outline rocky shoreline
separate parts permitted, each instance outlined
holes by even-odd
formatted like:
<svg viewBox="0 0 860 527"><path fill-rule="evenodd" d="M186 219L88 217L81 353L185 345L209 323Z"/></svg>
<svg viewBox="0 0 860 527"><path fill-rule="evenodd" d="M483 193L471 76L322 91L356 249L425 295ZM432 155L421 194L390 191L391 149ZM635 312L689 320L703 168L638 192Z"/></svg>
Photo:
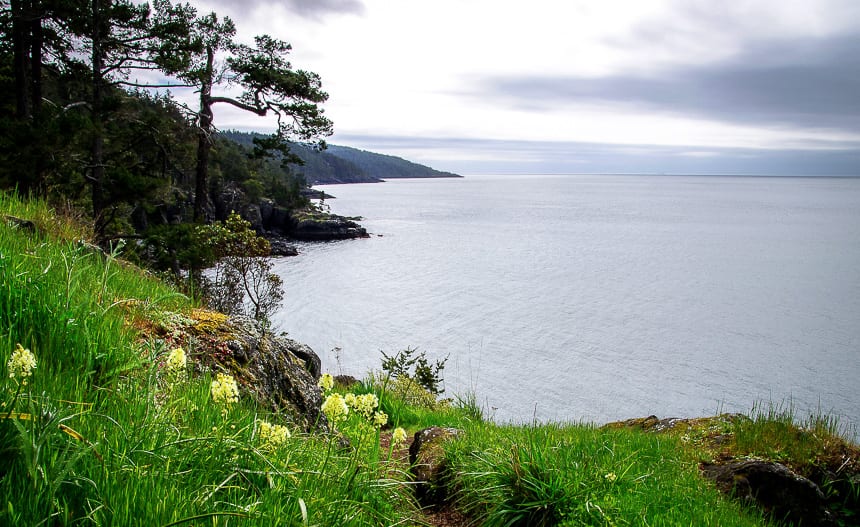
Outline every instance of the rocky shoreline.
<svg viewBox="0 0 860 527"><path fill-rule="evenodd" d="M240 189L226 187L213 201L212 216L216 219L223 220L233 211L238 212L259 235L268 239L272 247L272 256L294 256L299 253L293 241L333 241L369 237L367 230L358 223L359 218L341 216L322 211L313 206L299 210L293 210L277 205L272 199L262 198L258 204L248 204L246 196ZM326 194L327 199L333 197Z"/></svg>
<svg viewBox="0 0 860 527"><path fill-rule="evenodd" d="M690 419L646 417L610 423L602 426L606 430L629 429L651 434L673 435L701 450L700 475L729 497L759 509L772 519L803 525L837 526L842 504L837 497L846 495L856 483L857 473L856 448L845 442L833 440L814 462L815 470L811 471L792 463L792 459L732 455L726 447L732 442L733 426L751 418L741 414L724 414L712 417ZM328 430L328 423L320 408L324 397L317 383L322 370L320 359L310 347L290 339L284 334L277 336L267 332L255 321L240 317L232 317L197 309L193 316L194 324L185 331L195 337L199 348L206 350L202 366L214 371L225 371L231 374L258 403L277 413L290 416L295 426L307 432ZM456 491L449 487L450 480L443 444L460 436L465 431L451 428L430 427L416 432L409 448L409 472L415 486L416 498L424 508L443 509ZM838 483L846 487L837 494L832 492Z"/></svg>

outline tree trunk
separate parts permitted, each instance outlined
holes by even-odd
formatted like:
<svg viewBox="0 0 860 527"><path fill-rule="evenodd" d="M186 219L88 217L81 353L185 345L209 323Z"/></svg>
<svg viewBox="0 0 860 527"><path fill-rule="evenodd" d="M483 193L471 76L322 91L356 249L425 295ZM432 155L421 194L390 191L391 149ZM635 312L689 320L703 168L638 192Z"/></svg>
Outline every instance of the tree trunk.
<svg viewBox="0 0 860 527"><path fill-rule="evenodd" d="M104 159L104 144L102 116L103 108L103 74L102 27L101 0L92 0L92 20L93 24L92 35L92 116L93 134L91 146L91 169L90 176L93 216L95 236L99 241L103 236L106 229L103 221L105 204L103 186L105 174ZM105 3L110 6L110 0Z"/></svg>
<svg viewBox="0 0 860 527"><path fill-rule="evenodd" d="M197 160L195 178L195 190L194 221L199 223L206 222L205 212L208 201L208 169L209 157L212 141L212 125L213 119L211 95L214 63L214 49L207 47L207 60L205 78L201 84L199 117Z"/></svg>
<svg viewBox="0 0 860 527"><path fill-rule="evenodd" d="M27 94L27 57L29 47L28 43L29 37L27 24L25 18L25 0L10 0L10 7L12 18L13 60L16 112L16 118L23 120L30 116Z"/></svg>
<svg viewBox="0 0 860 527"><path fill-rule="evenodd" d="M42 106L42 51L44 40L42 21L43 14L39 0L32 0L29 14L31 18L29 19L30 29L30 72L31 106L33 115L39 116Z"/></svg>

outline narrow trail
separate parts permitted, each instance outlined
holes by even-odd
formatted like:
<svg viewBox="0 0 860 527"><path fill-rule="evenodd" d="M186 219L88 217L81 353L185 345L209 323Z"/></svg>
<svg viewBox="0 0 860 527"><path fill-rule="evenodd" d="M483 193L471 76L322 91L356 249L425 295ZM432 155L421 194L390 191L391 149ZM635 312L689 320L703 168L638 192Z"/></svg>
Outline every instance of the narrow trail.
<svg viewBox="0 0 860 527"><path fill-rule="evenodd" d="M420 511L420 515L416 520L420 521L422 525L426 525L432 527L467 527L472 524L467 517L457 510L449 506L438 509L425 509ZM411 435L404 444L396 446L392 453L392 459L402 466L403 471L407 471L409 466L409 449L413 441L413 437ZM388 452L390 447L391 435L390 431L380 435L380 452Z"/></svg>

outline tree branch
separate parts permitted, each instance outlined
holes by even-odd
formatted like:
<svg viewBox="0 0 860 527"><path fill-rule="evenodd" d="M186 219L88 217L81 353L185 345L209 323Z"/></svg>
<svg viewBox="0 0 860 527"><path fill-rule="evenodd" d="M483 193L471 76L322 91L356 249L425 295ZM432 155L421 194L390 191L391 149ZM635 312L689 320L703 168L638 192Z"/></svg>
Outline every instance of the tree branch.
<svg viewBox="0 0 860 527"><path fill-rule="evenodd" d="M232 105L240 109L250 112L254 113L260 116L265 116L267 113L267 108L262 108L240 102L241 101L226 97L214 96L210 98L211 103L224 102Z"/></svg>
<svg viewBox="0 0 860 527"><path fill-rule="evenodd" d="M77 101L79 102L72 103L67 105L62 108L62 112L64 113L68 111L78 107L85 106L89 108L91 108L91 106L89 102L85 101Z"/></svg>
<svg viewBox="0 0 860 527"><path fill-rule="evenodd" d="M177 88L175 87L183 88L194 87L194 85L184 84L145 84L137 83L129 81L125 81L120 80L111 84L118 85L122 85L134 87L145 88Z"/></svg>

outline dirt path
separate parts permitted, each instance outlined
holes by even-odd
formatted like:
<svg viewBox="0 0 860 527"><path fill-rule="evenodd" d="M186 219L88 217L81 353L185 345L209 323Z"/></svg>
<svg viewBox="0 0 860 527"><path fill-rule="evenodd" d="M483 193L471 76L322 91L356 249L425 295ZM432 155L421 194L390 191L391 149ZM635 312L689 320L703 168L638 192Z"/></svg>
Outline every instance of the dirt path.
<svg viewBox="0 0 860 527"><path fill-rule="evenodd" d="M421 515L418 519L422 524L433 527L467 527L471 524L468 518L452 507L445 507L438 510L425 509L421 511ZM413 441L413 437L409 436L406 443L396 446L392 452L392 460L397 462L402 466L402 470L407 471L409 466L409 449ZM387 453L390 446L391 436L391 432L387 431L380 434L380 452Z"/></svg>

